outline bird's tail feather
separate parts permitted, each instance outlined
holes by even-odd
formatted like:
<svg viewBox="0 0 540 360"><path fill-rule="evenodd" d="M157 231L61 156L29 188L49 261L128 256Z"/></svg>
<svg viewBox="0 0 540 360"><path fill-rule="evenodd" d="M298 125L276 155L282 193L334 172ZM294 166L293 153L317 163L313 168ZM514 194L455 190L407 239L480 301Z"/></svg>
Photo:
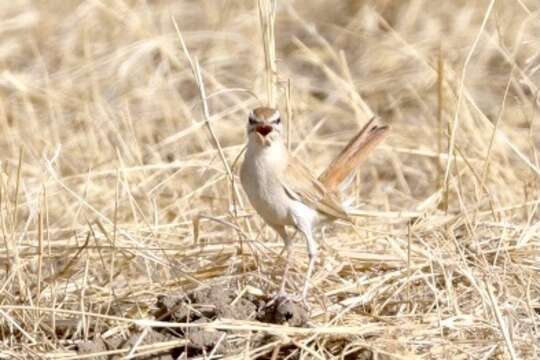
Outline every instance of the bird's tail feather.
<svg viewBox="0 0 540 360"><path fill-rule="evenodd" d="M372 117L368 122L351 140L341 152L330 164L327 168L321 175L319 179L329 191L338 191L342 184L351 176L361 163L384 138L388 135L389 127L376 124L376 118Z"/></svg>

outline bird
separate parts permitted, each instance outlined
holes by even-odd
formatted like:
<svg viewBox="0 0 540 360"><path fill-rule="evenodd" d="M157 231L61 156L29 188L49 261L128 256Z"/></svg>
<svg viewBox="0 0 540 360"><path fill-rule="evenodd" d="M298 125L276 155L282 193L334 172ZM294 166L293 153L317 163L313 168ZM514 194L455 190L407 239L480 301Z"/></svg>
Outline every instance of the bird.
<svg viewBox="0 0 540 360"><path fill-rule="evenodd" d="M283 124L280 112L273 107L261 106L254 109L249 113L247 127L247 144L243 162L240 169L240 178L242 186L252 206L267 224L277 232L284 242L283 250L286 254L286 260L279 291L277 297L287 296L285 290L291 258L292 239L288 234L286 228L291 227L299 231L306 239L309 260L301 297L304 303L309 304L307 300L310 280L318 254L318 248L314 234L315 226L323 222L338 220L352 221L340 199L340 188L354 173L360 163L388 134L389 126L378 125L375 118L370 119L366 124L350 141L319 177L313 175L310 169L288 151L283 134Z"/></svg>

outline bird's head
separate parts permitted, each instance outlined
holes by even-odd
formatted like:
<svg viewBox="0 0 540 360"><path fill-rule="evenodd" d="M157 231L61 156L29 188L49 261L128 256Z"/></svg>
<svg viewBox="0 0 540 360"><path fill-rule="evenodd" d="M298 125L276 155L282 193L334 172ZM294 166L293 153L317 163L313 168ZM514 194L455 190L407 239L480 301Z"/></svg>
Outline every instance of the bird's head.
<svg viewBox="0 0 540 360"><path fill-rule="evenodd" d="M258 141L259 144L268 145L277 140L281 140L283 128L280 114L278 110L270 107L259 107L251 111L248 118L247 133L250 141Z"/></svg>

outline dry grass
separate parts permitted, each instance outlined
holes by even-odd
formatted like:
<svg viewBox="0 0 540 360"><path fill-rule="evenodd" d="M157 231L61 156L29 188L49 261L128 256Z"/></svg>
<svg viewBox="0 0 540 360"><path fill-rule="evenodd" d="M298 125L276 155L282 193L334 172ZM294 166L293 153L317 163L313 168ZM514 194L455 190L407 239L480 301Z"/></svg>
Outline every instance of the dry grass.
<svg viewBox="0 0 540 360"><path fill-rule="evenodd" d="M324 230L322 257L314 276L312 328L298 328L224 319L211 324L187 325L232 330L245 349L231 358L251 358L285 346L293 358L339 358L368 348L380 358L535 358L540 356L540 271L539 160L540 8L535 0L479 1L281 1L275 12L277 103L288 116L290 148L319 172L373 112L394 128L390 137L365 164L351 190L360 236L344 223ZM179 292L224 282L243 292L248 286L269 293L276 290L281 262L276 260L282 243L250 208L234 174L243 144L247 110L266 101L269 87L256 1L45 1L13 0L0 4L0 201L1 257L0 334L3 358L76 358L73 339L91 339L97 334L121 332L130 326L156 325L151 316L157 294ZM170 17L175 18L192 58L198 61L208 97L208 119L204 114L195 79ZM307 262L304 242L297 236L292 273L299 289ZM265 345L250 346L253 332L276 334ZM182 346L180 341L163 347Z"/></svg>

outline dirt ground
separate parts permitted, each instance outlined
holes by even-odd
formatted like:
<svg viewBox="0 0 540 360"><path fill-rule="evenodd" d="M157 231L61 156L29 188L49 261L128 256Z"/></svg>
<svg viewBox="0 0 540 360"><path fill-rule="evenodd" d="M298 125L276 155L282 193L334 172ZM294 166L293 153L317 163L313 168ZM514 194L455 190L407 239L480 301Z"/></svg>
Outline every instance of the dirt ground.
<svg viewBox="0 0 540 360"><path fill-rule="evenodd" d="M258 297L248 294L237 294L226 285L217 285L212 287L187 294L179 294L159 295L156 299L156 309L153 314L157 320L165 322L196 324L207 324L222 318L251 321L258 321L266 323L303 327L308 326L309 310L304 304L288 298L266 297ZM185 329L169 328L165 326L158 329L149 329L143 330L135 328L129 330L123 334L109 337L98 336L95 340L77 342L77 351L79 355L87 355L105 353L111 355L96 355L97 359L113 359L118 356L115 351L154 345L169 341L181 339L186 341L183 345L160 351L153 351L147 356L137 357L141 359L172 359L205 355L210 353L224 355L233 354L246 345L242 342L238 342L233 331L207 330L203 328L194 327ZM261 346L272 340L267 336L260 336L256 335L251 344L257 346Z"/></svg>

